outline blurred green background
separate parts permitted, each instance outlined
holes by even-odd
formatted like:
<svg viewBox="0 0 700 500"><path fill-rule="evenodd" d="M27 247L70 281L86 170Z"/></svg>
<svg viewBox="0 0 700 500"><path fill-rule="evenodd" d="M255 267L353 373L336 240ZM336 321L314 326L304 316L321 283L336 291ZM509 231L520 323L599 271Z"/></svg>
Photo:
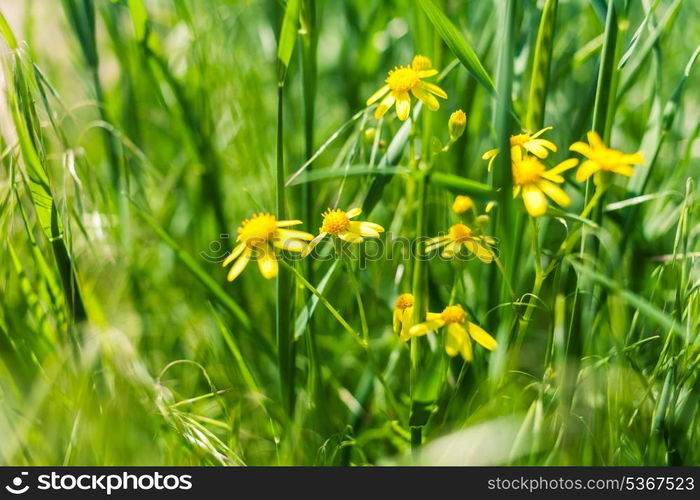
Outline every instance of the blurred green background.
<svg viewBox="0 0 700 500"><path fill-rule="evenodd" d="M291 418L281 402L275 341L275 283L264 280L253 266L230 285L219 262L232 246L236 227L254 212L274 212L278 113L277 41L285 10L284 2L208 0L0 0L3 21L0 186L0 462L6 465L317 465L401 463L409 459L409 350L390 329L396 295L411 288L411 263L397 259L373 261L350 277L344 270L327 274L331 261L294 264L314 286L330 275L323 295L357 332L366 324L371 346L364 350L322 304L296 340L296 410ZM618 47L613 64L612 146L626 152L641 150L651 168L646 181L618 182L608 195L597 260L583 260L585 274L565 262L558 278L545 281L524 343L516 354L508 340L517 320L496 268L473 261L460 265L440 260L428 262L429 310L438 311L453 298L500 340L501 348L492 354L478 347L472 365L455 358L445 365L429 402L422 463L569 465L699 464L700 250L696 183L700 173L700 75L689 63L700 42L700 5L692 0L616 2ZM366 129L379 126L364 104L394 66L408 64L417 52L430 57L438 70L455 64L440 84L450 96L437 112L425 115L418 151L426 151L433 136L446 143L448 114L460 107L468 115L467 133L433 164L434 171L499 187L480 155L498 145L498 100L458 61L424 10L425 2L403 1L301 1L301 23L285 82L283 161L287 178L324 145L312 168L332 172L325 178L287 188L290 214L315 234L325 208L360 206L377 178L388 180L374 209L360 217L384 225L390 238L413 237L416 205L412 176L343 175L386 157L386 147L365 140ZM560 147L551 164L572 156L567 149L591 128L606 27L607 1L571 0L557 3L543 125L555 126L546 136ZM435 1L498 85L503 43L512 43L512 109L514 134L527 114L536 40L545 1ZM498 233L495 223L488 231L497 238L521 306L531 289L534 267L529 238ZM455 220L449 209L455 194L472 194L481 213L487 200L455 185L430 185L426 201L428 237L443 231ZM580 221L564 214L541 223L541 244L548 259ZM583 293L594 297L584 330L570 327L577 276L598 276ZM295 326L311 294L296 281L291 321ZM381 140L391 144L401 125L392 110L380 125ZM399 140L384 161L408 168L408 148ZM570 181L571 215L583 207L583 187ZM514 5L514 31L504 36L504 5ZM442 354L436 340L420 339L427 353ZM354 280L366 318L360 316Z"/></svg>

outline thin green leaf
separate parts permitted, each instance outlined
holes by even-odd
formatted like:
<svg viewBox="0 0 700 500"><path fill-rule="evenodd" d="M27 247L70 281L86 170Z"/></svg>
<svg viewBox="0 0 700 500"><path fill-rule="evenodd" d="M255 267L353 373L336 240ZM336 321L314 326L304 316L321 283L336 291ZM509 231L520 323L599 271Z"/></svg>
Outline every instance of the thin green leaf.
<svg viewBox="0 0 700 500"><path fill-rule="evenodd" d="M538 31L532 68L527 113L525 123L526 128L531 131L542 129L546 102L553 42L558 0L547 0L543 8Z"/></svg>
<svg viewBox="0 0 700 500"><path fill-rule="evenodd" d="M419 4L445 43L470 73L490 92L494 92L495 88L492 80L482 64L473 48L466 42L464 38L458 30L445 14L434 4L432 0L419 0Z"/></svg>
<svg viewBox="0 0 700 500"><path fill-rule="evenodd" d="M280 64L279 75L279 83L283 84L296 41L298 28L299 18L300 0L288 0L286 6L280 35L278 45L278 60Z"/></svg>

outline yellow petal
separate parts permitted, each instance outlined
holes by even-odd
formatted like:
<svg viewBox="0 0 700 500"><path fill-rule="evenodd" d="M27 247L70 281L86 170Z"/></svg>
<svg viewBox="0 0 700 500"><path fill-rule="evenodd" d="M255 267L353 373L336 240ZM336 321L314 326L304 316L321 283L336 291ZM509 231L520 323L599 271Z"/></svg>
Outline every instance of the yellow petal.
<svg viewBox="0 0 700 500"><path fill-rule="evenodd" d="M402 92L396 96L396 110L397 116L401 121L405 121L409 117L410 113L410 95L406 92Z"/></svg>
<svg viewBox="0 0 700 500"><path fill-rule="evenodd" d="M276 222L276 226L279 228L286 227L288 227L301 224L303 222L300 220L280 220Z"/></svg>
<svg viewBox="0 0 700 500"><path fill-rule="evenodd" d="M287 240L274 239L273 243L275 247L288 251L299 253L303 253L306 249L308 245L307 243L301 240L295 239L285 239Z"/></svg>
<svg viewBox="0 0 700 500"><path fill-rule="evenodd" d="M278 272L278 266L277 257L274 251L267 245L259 248L258 263L259 269L264 278L271 279L277 276Z"/></svg>
<svg viewBox="0 0 700 500"><path fill-rule="evenodd" d="M410 336L421 336L426 334L431 331L435 331L441 327L445 324L443 320L439 319L429 320L425 322L419 323L410 328L409 332Z"/></svg>
<svg viewBox="0 0 700 500"><path fill-rule="evenodd" d="M511 158L512 162L517 162L515 163L522 161L522 151L520 147L519 146L515 146L511 148Z"/></svg>
<svg viewBox="0 0 700 500"><path fill-rule="evenodd" d="M549 197L556 203L561 206L565 207L569 206L570 202L570 198L560 187L555 184L541 178L537 183L537 187Z"/></svg>
<svg viewBox="0 0 700 500"><path fill-rule="evenodd" d="M438 70L433 68L429 69L418 71L418 77L421 78L427 78L435 75L438 74Z"/></svg>
<svg viewBox="0 0 700 500"><path fill-rule="evenodd" d="M393 94L388 94L382 101L376 109L374 115L375 119L380 119L391 107L395 103L395 98Z"/></svg>
<svg viewBox="0 0 700 500"><path fill-rule="evenodd" d="M359 234L351 231L347 231L338 235L341 240L349 242L349 243L358 244L362 243L364 241L363 237Z"/></svg>
<svg viewBox="0 0 700 500"><path fill-rule="evenodd" d="M481 261L485 263L490 263L494 261L494 256L491 251L487 249L474 240L468 240L464 242L465 247Z"/></svg>
<svg viewBox="0 0 700 500"><path fill-rule="evenodd" d="M638 152L633 154L623 154L620 160L622 162L620 163L638 165L645 163L641 152Z"/></svg>
<svg viewBox="0 0 700 500"><path fill-rule="evenodd" d="M494 161L495 160L495 156L490 159L488 164L487 169L490 172L492 170Z"/></svg>
<svg viewBox="0 0 700 500"><path fill-rule="evenodd" d="M245 249L246 245L245 243L241 243L236 246L226 258L223 262L222 265L224 267L228 266L231 262L237 258L243 251Z"/></svg>
<svg viewBox="0 0 700 500"><path fill-rule="evenodd" d="M601 170L599 164L591 160L587 160L582 163L578 170L576 174L576 181L581 182L585 181L592 175L597 172Z"/></svg>
<svg viewBox="0 0 700 500"><path fill-rule="evenodd" d="M546 198L540 189L538 189L535 185L529 184L522 187L522 196L525 207L528 213L533 217L537 217L545 214L547 209L547 203Z"/></svg>
<svg viewBox="0 0 700 500"><path fill-rule="evenodd" d="M447 354L451 357L455 356L459 353L463 338L454 328L455 324L453 323L448 326L447 331L447 336L445 340L445 350Z"/></svg>
<svg viewBox="0 0 700 500"><path fill-rule="evenodd" d="M562 176L557 174L550 171L546 171L541 174L541 177L556 183L562 183L566 180Z"/></svg>
<svg viewBox="0 0 700 500"><path fill-rule="evenodd" d="M366 104L368 107L377 101L387 93L390 89L388 85L385 85L379 89L371 96L367 99Z"/></svg>
<svg viewBox="0 0 700 500"><path fill-rule="evenodd" d="M398 333L399 329L400 325L401 327L402 310L395 308L393 312L393 329L394 333Z"/></svg>
<svg viewBox="0 0 700 500"><path fill-rule="evenodd" d="M315 237L313 235L307 232L297 230L279 229L276 233L277 239L283 240L288 239L298 239L310 241Z"/></svg>
<svg viewBox="0 0 700 500"><path fill-rule="evenodd" d="M554 128L551 125L540 130L534 134L530 136L531 139L535 139L545 132ZM552 150L555 151L556 151L556 149Z"/></svg>
<svg viewBox="0 0 700 500"><path fill-rule="evenodd" d="M420 100L425 103L430 110L435 111L439 109L439 103L435 97L431 94L422 89L420 86L415 86L412 90L413 95Z"/></svg>
<svg viewBox="0 0 700 500"><path fill-rule="evenodd" d="M441 235L443 236L439 236L431 238L425 241L426 246L432 246L440 243L450 239L451 238L447 235Z"/></svg>
<svg viewBox="0 0 700 500"><path fill-rule="evenodd" d="M372 224L371 223L356 221L351 221L350 224L350 231L365 237L373 237L377 238L381 236L378 231L368 224Z"/></svg>
<svg viewBox="0 0 700 500"><path fill-rule="evenodd" d="M309 243L306 247L301 253L301 257L305 257L310 254L313 250L322 240L327 234L326 232L322 232L312 240Z"/></svg>
<svg viewBox="0 0 700 500"><path fill-rule="evenodd" d="M541 144L539 139L535 141L526 142L523 146L526 150L538 157L542 159L548 157L549 151Z"/></svg>
<svg viewBox="0 0 700 500"><path fill-rule="evenodd" d="M400 337L400 341L406 342L411 339L410 329L413 325L413 307L409 307L404 309L401 320L402 325Z"/></svg>
<svg viewBox="0 0 700 500"><path fill-rule="evenodd" d="M570 169L574 167L578 164L579 160L575 158L571 158L563 161L548 171L547 173L558 174Z"/></svg>
<svg viewBox="0 0 700 500"><path fill-rule="evenodd" d="M535 142L539 144L545 148L548 149L553 152L557 152L558 150L557 146L551 141L544 139L537 139L532 142Z"/></svg>
<svg viewBox="0 0 700 500"><path fill-rule="evenodd" d="M471 362L473 359L473 353L471 343L469 337L465 337L460 350L461 355L465 362Z"/></svg>
<svg viewBox="0 0 700 500"><path fill-rule="evenodd" d="M444 249L441 254L443 258L450 259L454 257L460 251L462 243L457 242L450 242Z"/></svg>
<svg viewBox="0 0 700 500"><path fill-rule="evenodd" d="M499 150L497 149L493 149L484 153L481 158L484 160L491 159L495 157L498 154Z"/></svg>
<svg viewBox="0 0 700 500"><path fill-rule="evenodd" d="M582 142L576 142L571 145L569 149L572 151L577 152L589 158L592 156L592 151L591 147L587 144Z"/></svg>
<svg viewBox="0 0 700 500"><path fill-rule="evenodd" d="M242 272L245 268L250 260L252 252L251 248L246 247L244 251L238 260L234 264L229 271L227 278L228 281L231 282L237 278Z"/></svg>
<svg viewBox="0 0 700 500"><path fill-rule="evenodd" d="M491 351L495 350L498 347L497 342L494 338L479 326L471 322L467 322L467 330L471 337L478 343L485 348Z"/></svg>
<svg viewBox="0 0 700 500"><path fill-rule="evenodd" d="M425 90L440 97L444 99L447 99L448 97L447 93L441 88L436 85L433 84L428 82L422 82L422 84Z"/></svg>
<svg viewBox="0 0 700 500"><path fill-rule="evenodd" d="M351 219L362 213L362 209L358 207L356 207L351 209L346 212L346 215Z"/></svg>
<svg viewBox="0 0 700 500"><path fill-rule="evenodd" d="M587 134L587 138L591 148L596 149L601 149L605 147L603 142L597 132L593 131L589 131Z"/></svg>
<svg viewBox="0 0 700 500"><path fill-rule="evenodd" d="M442 316L441 313L437 313L427 312L426 317L427 320L431 321L436 320L440 320Z"/></svg>
<svg viewBox="0 0 700 500"><path fill-rule="evenodd" d="M464 328L460 325L456 323L451 323L447 329L447 337L445 341L445 349L447 354L452 357L456 356L458 353L462 355L464 361L469 362L473 361L473 356L471 347L471 343Z"/></svg>
<svg viewBox="0 0 700 500"><path fill-rule="evenodd" d="M633 166L628 165L619 165L613 169L613 172L629 177L633 176L634 170Z"/></svg>

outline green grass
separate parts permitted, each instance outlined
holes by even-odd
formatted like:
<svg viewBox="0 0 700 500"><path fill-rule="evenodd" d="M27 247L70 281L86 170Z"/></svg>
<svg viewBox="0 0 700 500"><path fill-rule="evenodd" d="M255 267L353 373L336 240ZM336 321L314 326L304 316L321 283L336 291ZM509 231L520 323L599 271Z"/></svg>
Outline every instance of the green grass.
<svg viewBox="0 0 700 500"><path fill-rule="evenodd" d="M46 2L0 2L0 263L0 437L1 465L349 465L415 463L562 465L700 465L700 223L697 186L700 175L699 6L690 0L530 2L360 1L118 0L63 0L51 9ZM352 249L358 258L335 260L332 245L320 247L327 259L286 260L276 281L262 279L254 263L232 284L220 264L242 220L262 211L304 220L303 229L316 234L326 207L364 208L359 218L384 225L383 244L440 233L459 220L450 209L455 194L471 195L481 215L488 201L497 201L484 232L497 238L499 264L402 259L397 245L393 258L370 259L375 241ZM615 149L643 152L645 160L630 180L620 176L597 195L595 183L575 183L573 170L564 174L571 207L556 207L532 224L519 198L511 199L509 135L546 126L559 150L544 161L550 167L573 155L567 147L594 129ZM496 337L500 347L492 353L475 344L472 364L445 355L442 332L402 343L390 325L396 296L414 290L417 318L451 304L462 304L471 319ZM413 121L399 122L393 109L377 122L364 104L394 66L408 64L416 52L429 56L441 73L433 78L449 95L438 111L416 110ZM466 134L448 147L447 117L459 107L468 115ZM500 146L492 173L480 155ZM581 215L591 198L600 202Z"/></svg>

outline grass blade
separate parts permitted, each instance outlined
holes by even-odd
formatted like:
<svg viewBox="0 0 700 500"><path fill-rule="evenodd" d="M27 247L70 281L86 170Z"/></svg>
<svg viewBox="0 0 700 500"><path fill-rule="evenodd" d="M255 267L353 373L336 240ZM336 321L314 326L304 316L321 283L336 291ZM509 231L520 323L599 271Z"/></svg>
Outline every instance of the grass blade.
<svg viewBox="0 0 700 500"><path fill-rule="evenodd" d="M297 28L299 21L299 13L301 0L288 0L285 10L280 34L279 38L277 55L279 64L278 80L280 85L284 82L291 57L296 43L297 35Z"/></svg>
<svg viewBox="0 0 700 500"><path fill-rule="evenodd" d="M540 130L543 126L551 61L558 0L547 0L543 8L540 21L535 48L530 85L527 113L525 121L526 130L535 131Z"/></svg>
<svg viewBox="0 0 700 500"><path fill-rule="evenodd" d="M445 14L435 4L432 0L419 0L419 4L445 43L453 53L470 73L490 92L494 92L495 88L492 80L482 64L473 48L468 44L458 30Z"/></svg>

